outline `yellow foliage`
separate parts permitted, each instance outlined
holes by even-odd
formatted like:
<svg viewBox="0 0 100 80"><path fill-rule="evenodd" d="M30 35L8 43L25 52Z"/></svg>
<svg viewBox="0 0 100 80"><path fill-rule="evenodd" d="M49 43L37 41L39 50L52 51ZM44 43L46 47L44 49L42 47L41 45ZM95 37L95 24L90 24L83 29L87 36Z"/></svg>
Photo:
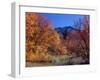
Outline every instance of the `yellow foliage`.
<svg viewBox="0 0 100 80"><path fill-rule="evenodd" d="M48 46L49 47L52 45L58 45L60 42L60 38L57 32L53 31L55 30L53 29L51 24L50 21L49 21L44 17L39 14L30 12L27 12L26 15L26 53L28 54L25 56L33 60L37 60L34 58L38 58L41 59L45 58L44 55L44 53L47 53ZM31 56L33 57L30 57Z"/></svg>
<svg viewBox="0 0 100 80"><path fill-rule="evenodd" d="M26 61L33 62L38 62L45 61L46 62L51 60L51 55L43 53L39 53L35 54L31 52L30 53L26 53Z"/></svg>

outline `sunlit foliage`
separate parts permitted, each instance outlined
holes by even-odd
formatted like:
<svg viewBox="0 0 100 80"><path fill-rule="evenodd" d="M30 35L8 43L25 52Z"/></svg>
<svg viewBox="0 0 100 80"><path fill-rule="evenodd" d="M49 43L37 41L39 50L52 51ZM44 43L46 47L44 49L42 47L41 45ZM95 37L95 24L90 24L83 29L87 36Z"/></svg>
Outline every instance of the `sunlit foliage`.
<svg viewBox="0 0 100 80"><path fill-rule="evenodd" d="M39 60L43 60L48 53L46 52L48 52L48 48L50 48L50 47L59 45L60 41L60 39L58 33L54 31L53 27L52 26L52 25L49 20L37 13L33 13L29 12L30 13L26 13L26 60L34 61L36 60L37 62L37 58Z"/></svg>

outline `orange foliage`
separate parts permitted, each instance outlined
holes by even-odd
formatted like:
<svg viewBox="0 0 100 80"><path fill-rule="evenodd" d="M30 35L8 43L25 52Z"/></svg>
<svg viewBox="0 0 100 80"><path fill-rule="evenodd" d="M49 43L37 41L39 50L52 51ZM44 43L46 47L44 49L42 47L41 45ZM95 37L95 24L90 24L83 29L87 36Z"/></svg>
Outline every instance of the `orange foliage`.
<svg viewBox="0 0 100 80"><path fill-rule="evenodd" d="M44 17L37 13L27 12L26 13L26 60L28 60L28 58L32 60L37 60L35 59L34 58L34 56L31 55L36 54L38 54L38 56L35 56L35 58L40 59L41 60L39 56L39 55L43 54L47 53L48 46L49 48L51 45L55 45L59 44L60 40L58 33L54 31L51 24L49 20L48 20ZM31 50L31 54L30 52ZM45 55L44 56L45 58Z"/></svg>

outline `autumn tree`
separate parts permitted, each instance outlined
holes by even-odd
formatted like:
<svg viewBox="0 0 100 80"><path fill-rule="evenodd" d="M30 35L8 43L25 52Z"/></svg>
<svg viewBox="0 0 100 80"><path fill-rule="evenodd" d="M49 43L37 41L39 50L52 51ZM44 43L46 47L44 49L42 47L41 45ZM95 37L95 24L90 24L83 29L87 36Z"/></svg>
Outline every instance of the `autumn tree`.
<svg viewBox="0 0 100 80"><path fill-rule="evenodd" d="M58 33L54 31L54 30L50 21L40 14L31 12L26 12L26 61L39 61L43 60L48 53L48 48L52 46L52 45L56 45L55 46L59 45L60 41L60 39ZM36 56L37 54L37 58Z"/></svg>
<svg viewBox="0 0 100 80"><path fill-rule="evenodd" d="M85 16L82 21L83 22L79 21L77 22L76 27L78 26L78 30L75 32L79 35L76 35L80 37L77 39L81 39L79 41L80 46L82 49L80 50L83 50L84 54L87 55L89 54L89 25L90 27L89 22L89 16Z"/></svg>
<svg viewBox="0 0 100 80"><path fill-rule="evenodd" d="M82 42L81 40L81 44L80 44L84 52L83 57L89 59L89 37L90 39L89 33L90 35L89 30L89 26L90 28L89 22L90 24L89 20L89 16L85 16L83 22L83 28L82 32L79 33L81 34L79 34L81 38ZM88 61L89 61L89 60L88 59Z"/></svg>
<svg viewBox="0 0 100 80"><path fill-rule="evenodd" d="M68 33L70 34L66 36L65 43L66 47L70 54L71 52L72 56L73 54L77 56L79 56L86 59L88 64L89 59L89 26L90 28L89 21L89 16L84 16L84 17L81 21L80 18L78 22L77 20L74 24L74 27L70 28L72 29L70 33Z"/></svg>

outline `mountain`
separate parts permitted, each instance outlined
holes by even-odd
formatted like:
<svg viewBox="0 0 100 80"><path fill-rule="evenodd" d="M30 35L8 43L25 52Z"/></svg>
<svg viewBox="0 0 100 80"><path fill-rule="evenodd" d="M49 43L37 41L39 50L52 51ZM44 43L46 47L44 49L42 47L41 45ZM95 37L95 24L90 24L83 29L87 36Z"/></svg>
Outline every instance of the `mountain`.
<svg viewBox="0 0 100 80"><path fill-rule="evenodd" d="M61 38L66 39L66 35L67 37L69 33L70 34L71 31L76 30L71 26L67 26L63 27L59 27L54 29L60 34Z"/></svg>

